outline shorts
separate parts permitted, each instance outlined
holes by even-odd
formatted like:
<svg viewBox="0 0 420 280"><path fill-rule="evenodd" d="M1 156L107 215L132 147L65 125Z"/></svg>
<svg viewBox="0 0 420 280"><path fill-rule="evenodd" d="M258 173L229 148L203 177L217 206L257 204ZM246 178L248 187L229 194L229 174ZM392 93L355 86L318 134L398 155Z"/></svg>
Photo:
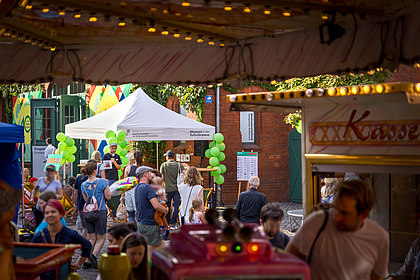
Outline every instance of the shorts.
<svg viewBox="0 0 420 280"><path fill-rule="evenodd" d="M145 225L138 223L138 229L140 233L141 234L147 237L147 244L151 246L160 246L161 244L162 238L160 234L160 230L158 225Z"/></svg>
<svg viewBox="0 0 420 280"><path fill-rule="evenodd" d="M85 223L88 234L94 234L92 233L101 234L106 234L107 224L107 211L105 210L100 210L99 213L99 219L93 222L84 221Z"/></svg>

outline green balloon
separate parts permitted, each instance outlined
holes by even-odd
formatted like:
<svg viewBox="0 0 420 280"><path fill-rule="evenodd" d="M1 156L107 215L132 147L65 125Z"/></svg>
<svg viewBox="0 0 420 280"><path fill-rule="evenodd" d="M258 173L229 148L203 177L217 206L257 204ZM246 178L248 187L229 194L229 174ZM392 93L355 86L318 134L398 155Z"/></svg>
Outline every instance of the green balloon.
<svg viewBox="0 0 420 280"><path fill-rule="evenodd" d="M120 170L118 170L118 176L121 177L122 175L122 171Z"/></svg>
<svg viewBox="0 0 420 280"><path fill-rule="evenodd" d="M220 150L216 147L211 148L211 152L210 150L212 156L216 157L220 154Z"/></svg>
<svg viewBox="0 0 420 280"><path fill-rule="evenodd" d="M115 137L111 137L110 139L109 137L108 144L114 143L118 143L118 139Z"/></svg>
<svg viewBox="0 0 420 280"><path fill-rule="evenodd" d="M121 148L125 148L127 145L128 141L124 140L120 141L118 144Z"/></svg>
<svg viewBox="0 0 420 280"><path fill-rule="evenodd" d="M216 133L214 136L214 138L215 142L220 143L222 143L224 140L224 136L220 133Z"/></svg>
<svg viewBox="0 0 420 280"><path fill-rule="evenodd" d="M209 149L210 149L215 146L215 142L213 141L212 140L209 144Z"/></svg>
<svg viewBox="0 0 420 280"><path fill-rule="evenodd" d="M211 170L210 174L211 176L215 176L216 175L213 170L212 172Z"/></svg>
<svg viewBox="0 0 420 280"><path fill-rule="evenodd" d="M216 147L219 148L219 149L221 152L225 150L226 147L224 143L223 142L221 143L216 143Z"/></svg>
<svg viewBox="0 0 420 280"><path fill-rule="evenodd" d="M75 156L74 155L70 155L68 160L71 164L72 163L75 161Z"/></svg>
<svg viewBox="0 0 420 280"><path fill-rule="evenodd" d="M72 147L68 147L67 150L70 154L74 154L77 150L76 146L70 146Z"/></svg>
<svg viewBox="0 0 420 280"><path fill-rule="evenodd" d="M158 143L162 142L160 141L162 140L156 140L153 142Z"/></svg>
<svg viewBox="0 0 420 280"><path fill-rule="evenodd" d="M70 155L69 152L64 150L65 151L61 151L62 156L63 155L62 159L63 157L63 160L67 160L68 159Z"/></svg>
<svg viewBox="0 0 420 280"><path fill-rule="evenodd" d="M219 165L221 169L221 172L222 174L226 172L227 169L225 165L224 164L220 164L222 165Z"/></svg>
<svg viewBox="0 0 420 280"><path fill-rule="evenodd" d="M74 140L72 138L68 138L65 142L67 146L67 147L71 147L74 146Z"/></svg>
<svg viewBox="0 0 420 280"><path fill-rule="evenodd" d="M110 151L110 146L108 145L106 146L105 146L103 150L105 154L106 153L109 153Z"/></svg>
<svg viewBox="0 0 420 280"><path fill-rule="evenodd" d="M120 146L117 146L117 148L116 153L119 154L120 154L120 153L122 149Z"/></svg>
<svg viewBox="0 0 420 280"><path fill-rule="evenodd" d="M67 147L66 143L64 142L60 142L58 145L59 150L61 151L65 151Z"/></svg>
<svg viewBox="0 0 420 280"><path fill-rule="evenodd" d="M60 165L64 165L65 164L65 160L63 158L60 164Z"/></svg>
<svg viewBox="0 0 420 280"><path fill-rule="evenodd" d="M226 157L224 153L222 152L220 152L218 156L219 161L221 161L225 160Z"/></svg>
<svg viewBox="0 0 420 280"><path fill-rule="evenodd" d="M124 157L121 159L124 165L127 165L129 163L129 159L126 157Z"/></svg>
<svg viewBox="0 0 420 280"><path fill-rule="evenodd" d="M126 136L126 132L122 130L119 130L117 133L117 137L119 140L123 140Z"/></svg>
<svg viewBox="0 0 420 280"><path fill-rule="evenodd" d="M221 169L219 164L218 166L215 166L217 169L218 170L213 172L217 175L220 175L221 173Z"/></svg>
<svg viewBox="0 0 420 280"><path fill-rule="evenodd" d="M215 182L218 184L223 184L224 182L224 178L221 174L220 176L215 177Z"/></svg>
<svg viewBox="0 0 420 280"><path fill-rule="evenodd" d="M125 157L127 154L127 150L126 149L122 149L120 153L118 154L122 157Z"/></svg>
<svg viewBox="0 0 420 280"><path fill-rule="evenodd" d="M124 140L128 142L127 143L126 147L127 151L130 151L131 147L131 146L130 142L126 140Z"/></svg>
<svg viewBox="0 0 420 280"><path fill-rule="evenodd" d="M214 157L211 157L209 160L210 165L215 166L216 166L220 163L219 162L218 158Z"/></svg>
<svg viewBox="0 0 420 280"><path fill-rule="evenodd" d="M149 143L152 143L154 141L149 140L145 142Z"/></svg>
<svg viewBox="0 0 420 280"><path fill-rule="evenodd" d="M64 142L66 139L66 137L64 133L60 132L56 135L56 139L60 142Z"/></svg>
<svg viewBox="0 0 420 280"><path fill-rule="evenodd" d="M114 131L112 130L108 130L105 135L107 139L108 138L116 137L116 135Z"/></svg>
<svg viewBox="0 0 420 280"><path fill-rule="evenodd" d="M208 148L205 152L205 157L210 158L211 156L211 150L209 149Z"/></svg>

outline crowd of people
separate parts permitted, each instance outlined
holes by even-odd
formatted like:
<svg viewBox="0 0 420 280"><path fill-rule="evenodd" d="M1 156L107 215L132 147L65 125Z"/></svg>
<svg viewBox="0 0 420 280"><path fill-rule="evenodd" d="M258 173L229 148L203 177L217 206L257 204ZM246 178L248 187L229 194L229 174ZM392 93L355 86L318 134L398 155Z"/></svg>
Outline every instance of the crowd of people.
<svg viewBox="0 0 420 280"><path fill-rule="evenodd" d="M156 248L164 246L163 236L180 225L191 224L205 224L205 205L203 196L202 177L196 167L185 167L174 160L174 153L170 150L165 153L166 161L159 170L143 165L143 155L140 150L129 155L130 163L125 169L122 178L136 176L140 183L117 199L124 204L128 215L126 223L118 223L108 229L108 219L107 204L111 199L110 185L118 179L118 171L121 167L121 160L115 152L115 146L111 143L112 151L104 156L113 165L105 169L98 153L93 154L82 170L82 174L70 180L69 185L74 191L68 195L65 186L64 193L74 201L77 231L68 228L64 217L66 212L62 204L57 200L63 197L63 189L60 182L55 179L53 166L47 166L45 177L30 181L35 184L29 201L34 202L38 192L38 199L33 208L37 229L32 242L44 243L77 244L82 245L82 252L75 265L79 268L97 268L99 255L107 238L109 245L120 246L122 252L126 252L132 268L129 279L148 279L151 255ZM400 279L415 279L420 273L420 239L415 241L407 256L404 266L396 273L388 275L388 261L389 239L388 234L379 224L368 218L374 202L373 190L356 175L348 173L343 179L331 178L322 178L321 203L325 206L309 215L295 236L291 238L281 230L281 224L284 213L279 203L268 203L266 196L259 191L260 179L254 175L248 180L249 189L240 194L235 208L239 222L258 224L260 233L268 239L274 248L293 255L307 262L310 267L312 279ZM40 279L48 279L47 273ZM179 181L181 172L183 181Z"/></svg>

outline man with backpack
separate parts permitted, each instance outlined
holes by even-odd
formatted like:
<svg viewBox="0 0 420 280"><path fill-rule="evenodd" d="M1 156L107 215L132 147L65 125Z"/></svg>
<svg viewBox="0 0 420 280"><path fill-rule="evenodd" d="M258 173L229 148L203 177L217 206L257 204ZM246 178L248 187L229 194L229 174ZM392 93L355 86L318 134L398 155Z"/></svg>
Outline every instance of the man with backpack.
<svg viewBox="0 0 420 280"><path fill-rule="evenodd" d="M167 197L167 204L169 208L172 202L173 212L169 211L165 219L169 222L170 228L172 230L176 229L178 215L180 203L180 193L178 192L178 188L177 177L183 177L182 173L185 168L181 163L178 163L174 160L175 156L174 152L172 150L168 150L164 155L166 158L166 162L161 165L160 170L162 174L165 185L165 190ZM170 217L172 213L172 218Z"/></svg>
<svg viewBox="0 0 420 280"><path fill-rule="evenodd" d="M351 180L338 184L335 190L334 208L317 211L308 216L294 238L288 244L286 251L304 260L309 264L311 271L311 280L349 279L384 279L387 274L389 243L388 233L377 223L368 218L374 202L374 197L372 189L360 180Z"/></svg>

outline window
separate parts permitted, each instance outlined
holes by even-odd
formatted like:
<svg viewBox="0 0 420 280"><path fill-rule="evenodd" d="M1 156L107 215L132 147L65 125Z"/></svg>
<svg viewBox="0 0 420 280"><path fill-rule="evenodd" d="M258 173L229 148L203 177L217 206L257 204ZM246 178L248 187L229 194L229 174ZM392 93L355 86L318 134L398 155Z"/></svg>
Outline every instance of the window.
<svg viewBox="0 0 420 280"><path fill-rule="evenodd" d="M251 111L241 111L240 114L240 130L242 139L242 143L247 144L254 144L256 143L255 132L255 112Z"/></svg>
<svg viewBox="0 0 420 280"><path fill-rule="evenodd" d="M51 137L51 109L49 108L36 108L35 111L35 139L38 140L44 140L49 137Z"/></svg>
<svg viewBox="0 0 420 280"><path fill-rule="evenodd" d="M65 115L64 117L65 125L75 122L75 107L73 106L65 105Z"/></svg>

